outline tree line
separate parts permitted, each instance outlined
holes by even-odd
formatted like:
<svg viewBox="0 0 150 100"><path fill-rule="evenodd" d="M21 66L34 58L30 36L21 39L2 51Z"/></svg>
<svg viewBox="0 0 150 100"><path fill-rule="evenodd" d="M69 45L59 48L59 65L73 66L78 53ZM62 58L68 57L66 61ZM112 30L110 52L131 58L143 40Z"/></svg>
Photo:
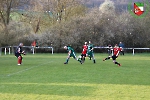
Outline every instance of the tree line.
<svg viewBox="0 0 150 100"><path fill-rule="evenodd" d="M96 46L106 46L110 44L114 45L120 42L120 41L124 43L126 47L150 47L150 27L149 29L150 23L150 12L142 18L133 17L128 10L121 12L117 12L113 1L107 0L98 7L88 9L84 4L84 3L79 0L22 0L24 1L16 0L0 0L0 46L18 45L19 42L23 42L25 46L26 45L30 45L35 40L38 44L38 46L53 46L56 53L57 52L61 52L63 45L71 45L76 51L81 51L83 45L85 41L91 41Z"/></svg>

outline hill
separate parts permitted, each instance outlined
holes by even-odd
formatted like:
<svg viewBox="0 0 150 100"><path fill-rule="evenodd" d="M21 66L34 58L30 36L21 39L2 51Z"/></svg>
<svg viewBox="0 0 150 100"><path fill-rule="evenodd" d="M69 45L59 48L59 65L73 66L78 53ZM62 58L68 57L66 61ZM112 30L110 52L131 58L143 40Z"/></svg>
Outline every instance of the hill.
<svg viewBox="0 0 150 100"><path fill-rule="evenodd" d="M89 7L91 8L92 7L100 7L98 6L106 0L84 0L85 4ZM110 0L112 1L116 4L114 5L127 5L129 1L130 0Z"/></svg>

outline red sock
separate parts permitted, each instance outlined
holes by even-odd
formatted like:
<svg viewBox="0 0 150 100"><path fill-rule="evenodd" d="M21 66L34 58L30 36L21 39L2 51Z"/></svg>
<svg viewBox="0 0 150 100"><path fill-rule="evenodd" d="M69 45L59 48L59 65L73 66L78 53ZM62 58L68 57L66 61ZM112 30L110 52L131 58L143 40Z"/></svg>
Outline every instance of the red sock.
<svg viewBox="0 0 150 100"><path fill-rule="evenodd" d="M21 62L21 57L19 55L18 60L18 64L21 64L22 60Z"/></svg>
<svg viewBox="0 0 150 100"><path fill-rule="evenodd" d="M20 59L20 64L22 64L22 59Z"/></svg>
<svg viewBox="0 0 150 100"><path fill-rule="evenodd" d="M18 64L20 64L20 59L18 57Z"/></svg>

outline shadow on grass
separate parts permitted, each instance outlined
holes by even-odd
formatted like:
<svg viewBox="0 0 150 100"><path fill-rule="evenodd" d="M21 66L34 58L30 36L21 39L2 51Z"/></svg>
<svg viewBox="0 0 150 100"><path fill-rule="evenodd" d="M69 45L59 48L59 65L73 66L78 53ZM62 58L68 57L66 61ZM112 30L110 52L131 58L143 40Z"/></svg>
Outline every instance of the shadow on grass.
<svg viewBox="0 0 150 100"><path fill-rule="evenodd" d="M1 93L6 93L21 94L31 94L52 95L68 96L87 96L91 94L94 89L92 86L77 85L67 84L60 84L54 83L50 84L30 83L2 83L0 87Z"/></svg>

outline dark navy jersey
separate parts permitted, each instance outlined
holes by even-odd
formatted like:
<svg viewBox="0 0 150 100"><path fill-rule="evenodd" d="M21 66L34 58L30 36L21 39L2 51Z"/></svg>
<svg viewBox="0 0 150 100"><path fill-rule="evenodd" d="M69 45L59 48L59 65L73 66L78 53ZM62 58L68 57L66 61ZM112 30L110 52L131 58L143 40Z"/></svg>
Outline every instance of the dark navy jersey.
<svg viewBox="0 0 150 100"><path fill-rule="evenodd" d="M22 47L20 46L19 45L16 49L15 54L21 54L22 52Z"/></svg>

